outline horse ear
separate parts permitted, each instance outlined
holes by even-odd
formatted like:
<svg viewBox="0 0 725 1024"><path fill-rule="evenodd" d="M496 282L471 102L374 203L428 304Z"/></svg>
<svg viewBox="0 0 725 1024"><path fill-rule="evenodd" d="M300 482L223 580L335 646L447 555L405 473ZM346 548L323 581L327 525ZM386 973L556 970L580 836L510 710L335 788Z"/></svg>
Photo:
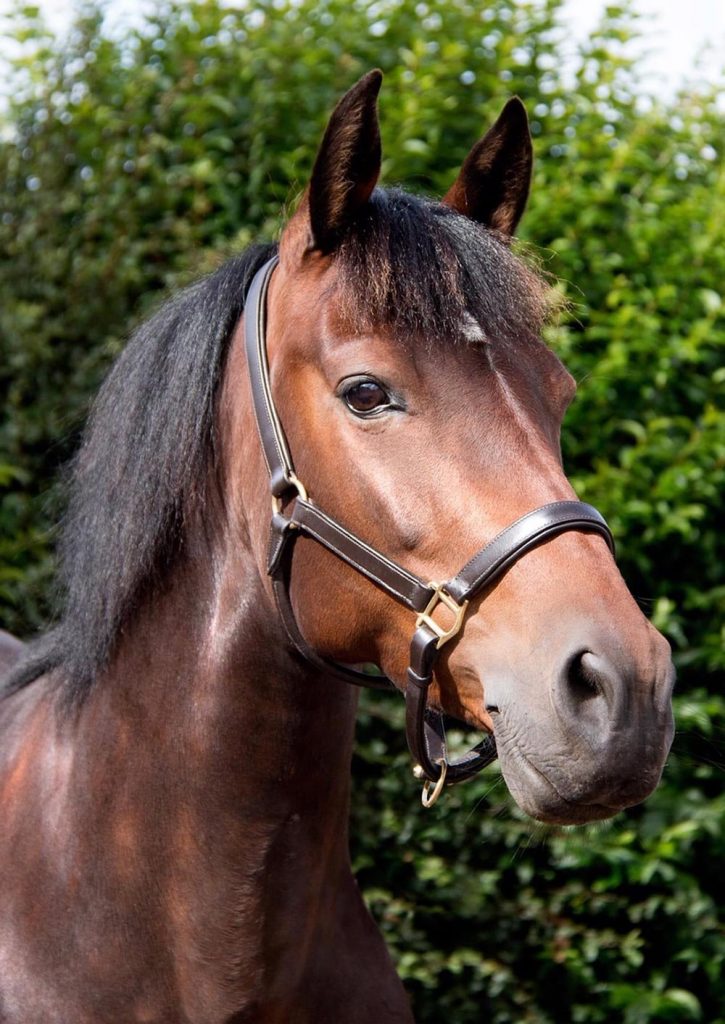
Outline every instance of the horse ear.
<svg viewBox="0 0 725 1024"><path fill-rule="evenodd" d="M311 248L327 253L334 250L346 228L373 192L379 176L381 160L381 146L376 102L382 80L382 71L372 70L357 82L338 103L330 119L316 158L308 191L308 203L311 233Z"/></svg>
<svg viewBox="0 0 725 1024"><path fill-rule="evenodd" d="M533 159L531 139L525 107L517 96L508 101L496 122L469 153L455 182L441 202L476 221L507 236L512 236L525 208L529 191Z"/></svg>

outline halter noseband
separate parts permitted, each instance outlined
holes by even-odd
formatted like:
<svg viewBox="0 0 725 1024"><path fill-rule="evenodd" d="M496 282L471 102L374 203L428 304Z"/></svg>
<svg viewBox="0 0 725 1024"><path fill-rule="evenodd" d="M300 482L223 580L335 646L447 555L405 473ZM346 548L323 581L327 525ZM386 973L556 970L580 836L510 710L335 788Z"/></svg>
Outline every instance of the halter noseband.
<svg viewBox="0 0 725 1024"><path fill-rule="evenodd" d="M577 501L561 501L539 507L509 525L476 554L454 577L444 583L425 582L360 539L315 505L296 476L287 441L273 401L266 348L266 298L270 278L279 258L275 256L260 268L250 285L245 312L245 339L256 422L269 475L273 509L267 565L279 613L291 642L310 663L350 683L375 688L391 688L392 682L325 659L307 645L294 616L289 593L293 551L297 537L302 534L313 539L417 615L411 645L406 691L406 734L417 777L424 780L423 804L430 807L445 786L468 780L496 758L495 740L489 735L460 758L448 761L442 713L427 706L427 694L440 648L455 637L462 626L470 599L505 573L514 562L538 544L564 531L575 530L601 534L614 554L614 543L607 522L593 506ZM454 618L448 629L440 625L432 616L439 604ZM290 513L283 509L292 500Z"/></svg>

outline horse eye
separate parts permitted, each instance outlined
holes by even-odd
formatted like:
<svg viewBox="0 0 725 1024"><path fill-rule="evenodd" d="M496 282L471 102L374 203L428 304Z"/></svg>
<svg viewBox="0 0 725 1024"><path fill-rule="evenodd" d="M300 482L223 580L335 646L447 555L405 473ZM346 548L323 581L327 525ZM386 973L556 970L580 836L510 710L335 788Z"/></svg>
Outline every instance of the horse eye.
<svg viewBox="0 0 725 1024"><path fill-rule="evenodd" d="M352 411L360 415L368 414L390 405L390 396L382 385L372 380L363 380L352 384L343 394L344 401Z"/></svg>

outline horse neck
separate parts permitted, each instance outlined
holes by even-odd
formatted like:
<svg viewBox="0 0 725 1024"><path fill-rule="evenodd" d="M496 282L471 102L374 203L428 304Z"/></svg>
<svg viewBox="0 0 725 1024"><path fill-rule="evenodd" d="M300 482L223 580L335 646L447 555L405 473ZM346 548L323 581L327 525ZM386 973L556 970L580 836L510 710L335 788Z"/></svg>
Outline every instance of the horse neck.
<svg viewBox="0 0 725 1024"><path fill-rule="evenodd" d="M118 857L130 860L127 872L157 870L166 881L160 911L183 925L176 935L181 959L217 955L221 970L233 971L219 951L229 946L242 973L249 978L258 959L270 965L259 945L263 938L281 948L294 942L298 956L306 927L312 937L326 915L334 914L335 892L349 871L347 845L350 761L357 699L353 688L316 675L288 652L275 611L250 555L244 550L182 567L164 597L140 615L108 673L82 709L77 724L88 764L95 766L80 785L97 789L96 807L107 806Z"/></svg>

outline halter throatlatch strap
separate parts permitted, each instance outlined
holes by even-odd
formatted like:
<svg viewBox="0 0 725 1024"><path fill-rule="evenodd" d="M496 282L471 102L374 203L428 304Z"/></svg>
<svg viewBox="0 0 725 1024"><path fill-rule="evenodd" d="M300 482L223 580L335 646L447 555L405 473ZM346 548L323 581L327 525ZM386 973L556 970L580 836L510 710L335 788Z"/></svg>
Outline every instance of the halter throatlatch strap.
<svg viewBox="0 0 725 1024"><path fill-rule="evenodd" d="M448 760L442 714L429 707L427 699L437 658L442 647L457 636L463 625L469 601L502 576L515 561L536 546L564 531L575 530L601 534L614 554L613 538L604 518L593 506L577 501L560 501L535 509L508 526L475 555L455 576L445 583L425 582L356 536L313 503L295 472L287 441L273 401L266 349L266 297L270 278L278 261L276 256L259 269L250 287L245 310L245 339L256 422L270 479L272 514L267 567L279 613L291 643L308 661L330 674L357 685L386 689L394 686L390 680L324 659L307 644L298 626L290 601L290 582L295 541L301 534L314 540L416 615L405 693L407 742L416 764L415 775L425 781L423 803L430 807L444 787L470 778L496 758L495 742L491 735L455 761Z"/></svg>

